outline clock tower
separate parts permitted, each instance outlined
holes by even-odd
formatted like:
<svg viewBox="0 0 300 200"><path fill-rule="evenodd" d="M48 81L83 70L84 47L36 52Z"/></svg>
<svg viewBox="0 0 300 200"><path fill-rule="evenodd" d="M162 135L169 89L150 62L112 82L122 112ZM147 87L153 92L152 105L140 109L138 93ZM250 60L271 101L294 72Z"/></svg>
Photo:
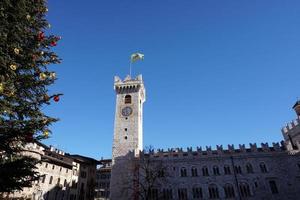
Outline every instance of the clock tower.
<svg viewBox="0 0 300 200"><path fill-rule="evenodd" d="M134 171L132 167L132 160L138 155L139 151L143 149L143 104L145 100L145 90L142 78L142 74L133 79L129 75L123 80L116 76L114 78L114 89L116 93L116 103L114 127L114 131L112 153L112 167L110 185L110 200L119 200L132 199L132 192L127 187L133 187L131 181Z"/></svg>
<svg viewBox="0 0 300 200"><path fill-rule="evenodd" d="M143 104L145 100L145 90L141 74L134 79L128 76L122 81L119 77L115 76L114 81L114 89L116 92L116 107L115 111L114 132L113 145L112 154L113 164L117 158L121 158L127 155L129 151L138 153L143 147Z"/></svg>

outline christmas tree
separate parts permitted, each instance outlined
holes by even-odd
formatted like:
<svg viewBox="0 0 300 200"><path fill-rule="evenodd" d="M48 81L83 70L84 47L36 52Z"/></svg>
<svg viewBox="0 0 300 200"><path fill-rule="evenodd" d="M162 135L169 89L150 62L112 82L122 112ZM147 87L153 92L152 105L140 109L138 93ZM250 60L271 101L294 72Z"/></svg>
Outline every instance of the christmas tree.
<svg viewBox="0 0 300 200"><path fill-rule="evenodd" d="M35 170L35 166L38 161L31 157L25 156L23 154L26 144L47 138L51 132L48 127L58 119L45 115L42 109L53 101L58 102L60 94L49 94L49 85L53 84L56 79L56 75L54 71L48 69L49 65L59 63L61 59L51 50L56 45L60 37L45 33L50 28L50 24L46 21L46 14L48 10L44 0L1 0L0 3L0 192L10 192L16 190L20 190L31 185L33 181L39 178L38 174Z"/></svg>

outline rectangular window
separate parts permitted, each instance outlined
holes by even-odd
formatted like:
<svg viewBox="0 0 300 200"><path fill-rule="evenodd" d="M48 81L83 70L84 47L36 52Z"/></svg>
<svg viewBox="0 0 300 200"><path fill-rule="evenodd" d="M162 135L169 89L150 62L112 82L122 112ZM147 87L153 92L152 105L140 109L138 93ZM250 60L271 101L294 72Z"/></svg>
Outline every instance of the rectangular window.
<svg viewBox="0 0 300 200"><path fill-rule="evenodd" d="M163 200L172 200L173 198L172 189L163 189Z"/></svg>
<svg viewBox="0 0 300 200"><path fill-rule="evenodd" d="M87 174L85 171L82 171L81 174L81 178L86 178Z"/></svg>
<svg viewBox="0 0 300 200"><path fill-rule="evenodd" d="M181 188L179 189L178 190L178 199L181 200L187 200L188 199L187 196L187 189L185 188Z"/></svg>
<svg viewBox="0 0 300 200"><path fill-rule="evenodd" d="M42 183L44 183L46 178L46 176L45 174L42 178Z"/></svg>
<svg viewBox="0 0 300 200"><path fill-rule="evenodd" d="M207 167L203 167L202 170L203 176L209 176L208 169Z"/></svg>
<svg viewBox="0 0 300 200"><path fill-rule="evenodd" d="M224 173L227 175L231 174L230 167L228 166L224 166Z"/></svg>
<svg viewBox="0 0 300 200"><path fill-rule="evenodd" d="M275 181L274 180L270 180L272 181L269 181L269 183L272 194L278 194L279 192Z"/></svg>
<svg viewBox="0 0 300 200"><path fill-rule="evenodd" d="M198 187L197 188L193 188L192 191L193 195L193 199L198 199L202 198L202 188Z"/></svg>
<svg viewBox="0 0 300 200"><path fill-rule="evenodd" d="M185 168L181 168L181 177L187 177L187 170Z"/></svg>
<svg viewBox="0 0 300 200"><path fill-rule="evenodd" d="M153 200L157 200L158 198L158 189L150 189L150 193L149 194L150 198L148 199Z"/></svg>
<svg viewBox="0 0 300 200"><path fill-rule="evenodd" d="M193 177L197 177L198 175L197 168L192 168L191 172L192 170L192 175Z"/></svg>
<svg viewBox="0 0 300 200"><path fill-rule="evenodd" d="M67 180L65 178L64 183L64 187L68 186L67 185Z"/></svg>
<svg viewBox="0 0 300 200"><path fill-rule="evenodd" d="M234 169L236 173L237 174L241 174L242 173L241 168L240 166L235 166Z"/></svg>
<svg viewBox="0 0 300 200"><path fill-rule="evenodd" d="M73 189L77 188L77 182L74 180L72 180L72 188L75 188Z"/></svg>

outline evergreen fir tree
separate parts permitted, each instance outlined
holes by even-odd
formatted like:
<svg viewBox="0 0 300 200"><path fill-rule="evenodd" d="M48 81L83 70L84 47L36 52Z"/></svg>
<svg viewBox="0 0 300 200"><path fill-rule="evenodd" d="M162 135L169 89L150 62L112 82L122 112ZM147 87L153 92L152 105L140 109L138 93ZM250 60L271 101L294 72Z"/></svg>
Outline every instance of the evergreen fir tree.
<svg viewBox="0 0 300 200"><path fill-rule="evenodd" d="M49 126L58 119L46 115L43 111L42 108L54 101L59 101L60 94L49 94L48 86L54 83L56 79L55 72L48 69L49 64L55 64L60 62L58 56L50 50L57 44L60 37L44 33L50 26L46 19L47 8L45 0L1 0L0 3L0 192L10 192L16 190L20 190L24 187L31 185L33 181L39 178L38 174L35 170L35 166L38 161L33 158L24 156L22 153L26 144L34 141L38 141L47 138L50 131Z"/></svg>

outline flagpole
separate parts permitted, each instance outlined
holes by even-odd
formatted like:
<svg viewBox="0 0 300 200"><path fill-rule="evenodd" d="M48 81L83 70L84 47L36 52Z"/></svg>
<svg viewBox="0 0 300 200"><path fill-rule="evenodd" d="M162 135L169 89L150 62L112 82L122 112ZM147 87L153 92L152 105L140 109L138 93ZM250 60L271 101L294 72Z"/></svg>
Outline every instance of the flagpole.
<svg viewBox="0 0 300 200"><path fill-rule="evenodd" d="M130 77L131 79L131 74L132 68L131 70L132 66L132 62L130 58Z"/></svg>

